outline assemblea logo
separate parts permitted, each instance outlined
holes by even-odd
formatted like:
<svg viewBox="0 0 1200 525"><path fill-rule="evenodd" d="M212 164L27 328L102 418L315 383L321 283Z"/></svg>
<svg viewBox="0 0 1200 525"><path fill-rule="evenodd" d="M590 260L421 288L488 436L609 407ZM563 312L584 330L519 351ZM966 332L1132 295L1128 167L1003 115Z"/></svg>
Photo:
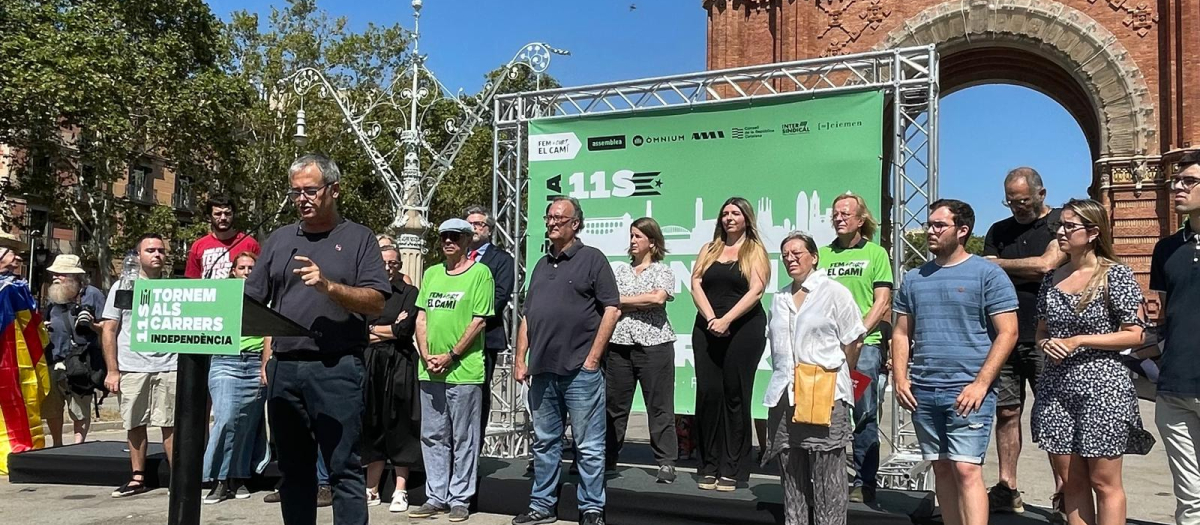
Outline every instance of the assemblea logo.
<svg viewBox="0 0 1200 525"><path fill-rule="evenodd" d="M610 135L612 136L589 137L587 141L587 147L589 151L598 151L626 149L626 139L625 135Z"/></svg>

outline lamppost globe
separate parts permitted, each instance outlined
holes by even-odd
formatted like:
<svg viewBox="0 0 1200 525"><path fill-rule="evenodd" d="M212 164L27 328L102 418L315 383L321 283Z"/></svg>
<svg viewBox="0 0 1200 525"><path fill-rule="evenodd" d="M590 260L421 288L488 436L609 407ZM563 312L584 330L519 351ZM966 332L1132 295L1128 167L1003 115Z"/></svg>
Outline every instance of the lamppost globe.
<svg viewBox="0 0 1200 525"><path fill-rule="evenodd" d="M423 0L412 0L411 4L414 10L418 10L418 11L422 8L423 4Z"/></svg>

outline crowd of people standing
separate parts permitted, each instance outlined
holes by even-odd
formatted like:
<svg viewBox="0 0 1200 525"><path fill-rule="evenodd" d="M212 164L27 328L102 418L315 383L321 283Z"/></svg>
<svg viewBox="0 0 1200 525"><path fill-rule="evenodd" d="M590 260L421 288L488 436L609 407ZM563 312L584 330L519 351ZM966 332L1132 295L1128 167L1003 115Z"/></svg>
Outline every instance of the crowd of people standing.
<svg viewBox="0 0 1200 525"><path fill-rule="evenodd" d="M878 416L882 385L890 376L896 399L912 416L922 458L931 461L944 522L968 525L987 523L989 513L1024 511L1016 476L1027 390L1033 395L1030 437L1047 454L1055 479L1053 518L1063 523L1124 523L1127 505L1122 484L1122 455L1148 453L1155 440L1143 427L1134 387L1120 352L1141 346L1148 323L1141 286L1112 250L1112 222L1102 204L1084 198L1049 207L1040 174L1030 168L1017 168L1003 178L1004 202L1013 215L988 228L982 256L965 251L976 224L971 205L947 198L931 204L924 230L932 260L907 271L896 287L888 252L873 239L879 226L862 197L846 192L832 202L833 243L819 247L810 232L790 232L777 247L788 277L763 308L772 265L749 201L733 196L720 207L712 241L702 248L690 277L690 294L697 311L691 334L696 376L695 427L701 463L695 479L700 490L733 491L745 486L752 465L753 403L769 407L761 461L779 461L787 524L845 524L849 502L873 502L879 461ZM277 494L286 524L315 523L317 505L333 504L337 523L367 523L367 507L384 503L382 474L389 463L396 478L388 509L422 519L445 513L451 521L466 521L477 484L495 361L509 340L503 321L516 281L512 256L490 241L495 221L477 206L439 225L441 261L427 269L418 288L404 274L396 242L338 214L339 168L327 157L307 154L290 166L288 191L300 219L273 231L262 244L234 228L234 204L216 197L205 206L212 232L191 244L186 277L246 279L246 294L321 335L310 337L241 338L239 355L214 357L208 374L212 421L204 464L208 504L250 496L245 483L275 455L283 477ZM525 385L534 430L530 508L513 519L514 525L555 522L564 445L570 428L581 523L604 524L606 473L617 467L636 387L642 388L659 483L676 482L675 332L665 306L679 293L660 226L649 216L632 221L627 261L612 262L580 237L585 216L579 200L554 196L543 217L548 249L533 263L515 337L514 378ZM147 426L159 427L170 459L175 396L175 356L129 351L130 310L117 305L117 286L106 295L85 283L77 257L60 256L50 268L51 361L90 352L105 365L104 388L116 395L129 443L132 476L112 496L124 497L146 492ZM1200 372L1187 364L1194 354L1184 334L1200 309L1195 269L1200 256L1200 155L1187 155L1169 180L1176 211L1189 216L1180 231L1158 242L1152 261L1150 289L1161 293L1163 353L1156 416L1173 475L1179 524L1200 524L1200 472L1194 446L1200 423ZM46 406L55 443L61 444L64 408L74 424L76 443L87 437L91 397L68 388L60 366L58 396ZM161 278L167 247L160 235L148 234L134 244L140 278ZM426 501L410 509L406 487L413 467L424 470ZM772 373L763 400L753 398L754 373L768 349ZM994 431L1000 483L984 487L983 464Z"/></svg>

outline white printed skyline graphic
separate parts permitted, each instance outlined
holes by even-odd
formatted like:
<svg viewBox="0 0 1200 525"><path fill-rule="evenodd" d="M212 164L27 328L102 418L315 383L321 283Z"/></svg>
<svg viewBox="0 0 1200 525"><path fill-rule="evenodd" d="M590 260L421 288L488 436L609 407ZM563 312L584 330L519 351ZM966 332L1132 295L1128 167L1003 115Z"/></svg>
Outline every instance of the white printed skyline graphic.
<svg viewBox="0 0 1200 525"><path fill-rule="evenodd" d="M790 231L799 230L812 235L818 245L828 244L834 239L835 233L830 222L831 208L821 208L821 199L816 191L809 193L800 190L795 199L795 218L785 217L780 225L775 223L774 205L770 198L759 198L756 205L756 224L769 253L779 254L779 243ZM660 223L669 252L673 255L697 255L706 243L712 240L719 210L705 210L704 198L696 197L692 227ZM585 220L584 228L581 234L587 244L597 248L609 256L621 256L627 251L629 244L629 228L636 217L626 213L619 217L590 218ZM653 217L652 202L647 199L644 217Z"/></svg>

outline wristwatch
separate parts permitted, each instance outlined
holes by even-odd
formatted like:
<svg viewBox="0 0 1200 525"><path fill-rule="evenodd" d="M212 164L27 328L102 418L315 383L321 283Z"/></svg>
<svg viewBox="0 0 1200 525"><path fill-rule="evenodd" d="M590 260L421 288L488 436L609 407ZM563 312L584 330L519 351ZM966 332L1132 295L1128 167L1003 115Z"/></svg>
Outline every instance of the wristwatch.
<svg viewBox="0 0 1200 525"><path fill-rule="evenodd" d="M457 362L461 360L462 356L461 354L455 353L452 349L449 353L452 361Z"/></svg>

